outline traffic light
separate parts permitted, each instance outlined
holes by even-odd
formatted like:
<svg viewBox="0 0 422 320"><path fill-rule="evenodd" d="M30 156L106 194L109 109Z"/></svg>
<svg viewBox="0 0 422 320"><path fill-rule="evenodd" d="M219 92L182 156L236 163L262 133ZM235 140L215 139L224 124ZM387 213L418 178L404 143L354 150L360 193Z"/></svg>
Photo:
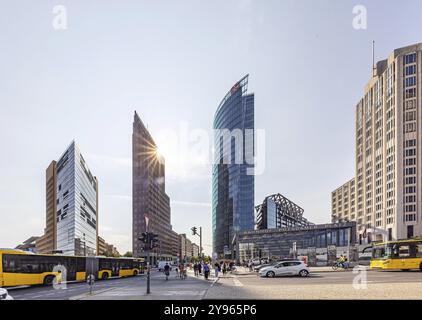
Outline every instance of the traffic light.
<svg viewBox="0 0 422 320"><path fill-rule="evenodd" d="M145 232L140 235L142 236L137 239L143 243L143 250L151 250L156 247L158 247L158 235L153 233Z"/></svg>
<svg viewBox="0 0 422 320"><path fill-rule="evenodd" d="M142 243L147 244L148 242L148 233L144 232L140 235L142 236L137 239L140 240Z"/></svg>
<svg viewBox="0 0 422 320"><path fill-rule="evenodd" d="M150 234L150 239L151 249L158 247L158 236L159 235L151 233L153 234Z"/></svg>
<svg viewBox="0 0 422 320"><path fill-rule="evenodd" d="M192 233L192 235L196 235L197 233L197 228L196 227L192 227L191 229Z"/></svg>

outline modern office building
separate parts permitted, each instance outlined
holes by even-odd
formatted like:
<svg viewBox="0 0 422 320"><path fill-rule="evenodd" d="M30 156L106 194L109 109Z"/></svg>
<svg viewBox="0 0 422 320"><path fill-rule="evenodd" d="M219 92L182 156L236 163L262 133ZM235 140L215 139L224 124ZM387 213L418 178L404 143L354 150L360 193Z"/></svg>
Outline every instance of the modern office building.
<svg viewBox="0 0 422 320"><path fill-rule="evenodd" d="M357 221L359 241L365 243L374 241L403 239L422 236L422 130L422 43L394 50L388 58L377 63L373 68L373 75L365 87L364 95L357 105L355 122L356 128L355 209L349 220ZM346 214L344 206L340 209L332 204L336 211L332 215L332 221L336 222L342 217L349 215L351 211Z"/></svg>
<svg viewBox="0 0 422 320"><path fill-rule="evenodd" d="M303 217L304 210L300 207L282 195L278 193L265 198L262 204L255 207L256 211L256 230L271 229L291 227L307 226L313 224Z"/></svg>
<svg viewBox="0 0 422 320"><path fill-rule="evenodd" d="M179 236L181 252L180 253L180 257L182 261L187 261L185 262L191 261L193 249L193 244L190 239L187 238L186 234L180 234Z"/></svg>
<svg viewBox="0 0 422 320"><path fill-rule="evenodd" d="M99 255L116 257L120 256L120 255L116 247L112 244L107 243L103 238L99 236L98 239L98 245L97 254Z"/></svg>
<svg viewBox="0 0 422 320"><path fill-rule="evenodd" d="M53 160L50 164L46 170L46 225L43 236L36 240L36 244L37 252L42 253L51 253L57 249L57 232L56 234L57 226L56 218L57 206L57 172L56 170L57 162Z"/></svg>
<svg viewBox="0 0 422 320"><path fill-rule="evenodd" d="M26 240L21 244L15 247L15 249L26 251L30 252L37 253L36 242L40 237L36 236L32 236Z"/></svg>
<svg viewBox="0 0 422 320"><path fill-rule="evenodd" d="M186 234L180 234L179 237L179 245L180 251L178 255L181 261L189 262L193 260L191 259L199 257L199 246L193 242L188 238Z"/></svg>
<svg viewBox="0 0 422 320"><path fill-rule="evenodd" d="M348 256L350 261L357 262L359 258L359 247L356 243L356 222L348 222L346 223L314 225L292 227L288 227L247 231L237 233L233 241L233 246L235 250L234 257L238 263L248 262L250 259L261 258L271 259L275 261L283 259L305 259L310 266L325 265L329 265L335 261L341 254Z"/></svg>
<svg viewBox="0 0 422 320"><path fill-rule="evenodd" d="M347 182L342 186L332 192L331 198L332 206L332 222L339 222L356 221L356 210L355 199L356 201L355 177Z"/></svg>
<svg viewBox="0 0 422 320"><path fill-rule="evenodd" d="M170 207L170 200L165 191L165 167L164 158L157 154L157 148L153 139L137 113L135 112L133 125L132 146L132 190L133 194L132 201L133 216L132 237L133 253L134 257L146 257L146 253L142 249L142 244L138 239L144 231L152 232L158 235L158 247L154 249L150 256L151 263L156 263L157 259L168 260L174 259L174 235L172 231ZM148 230L145 222L148 221Z"/></svg>
<svg viewBox="0 0 422 320"><path fill-rule="evenodd" d="M248 94L248 74L232 87L222 100L215 114L213 127L215 131L214 145L215 155L212 174L212 217L213 251L220 258L231 254L233 236L238 232L254 229L254 177L253 173L254 165L250 159L254 154L254 140L253 136L254 122L254 94Z"/></svg>
<svg viewBox="0 0 422 320"><path fill-rule="evenodd" d="M54 251L60 251L64 254L69 255L95 255L97 251L98 225L98 183L97 178L92 175L75 141L73 141L68 148L57 162L53 161L47 169L46 193L46 225L45 234L37 242L38 252L47 253L51 253Z"/></svg>
<svg viewBox="0 0 422 320"><path fill-rule="evenodd" d="M181 245L179 237L179 234L173 230L172 229L171 236L171 254L172 256L174 261L177 261L178 258L180 262Z"/></svg>
<svg viewBox="0 0 422 320"><path fill-rule="evenodd" d="M199 256L199 246L197 244L193 243L192 244L192 257L194 258L198 258Z"/></svg>
<svg viewBox="0 0 422 320"><path fill-rule="evenodd" d="M97 248L98 246L97 253L99 255L106 255L107 249L107 244L103 238L99 236L97 240Z"/></svg>

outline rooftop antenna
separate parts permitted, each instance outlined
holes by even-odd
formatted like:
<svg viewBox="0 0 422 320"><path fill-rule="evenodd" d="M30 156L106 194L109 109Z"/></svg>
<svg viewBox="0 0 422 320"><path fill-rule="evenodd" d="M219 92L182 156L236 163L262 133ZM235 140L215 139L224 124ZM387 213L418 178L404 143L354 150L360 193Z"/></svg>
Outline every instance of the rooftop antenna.
<svg viewBox="0 0 422 320"><path fill-rule="evenodd" d="M376 74L375 59L375 42L373 39L372 44L372 72L373 78Z"/></svg>

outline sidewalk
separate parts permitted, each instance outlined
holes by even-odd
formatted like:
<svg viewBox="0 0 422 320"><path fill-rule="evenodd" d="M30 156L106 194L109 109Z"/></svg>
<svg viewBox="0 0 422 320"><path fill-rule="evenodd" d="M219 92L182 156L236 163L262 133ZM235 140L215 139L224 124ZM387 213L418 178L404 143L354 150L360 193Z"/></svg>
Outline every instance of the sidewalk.
<svg viewBox="0 0 422 320"><path fill-rule="evenodd" d="M70 298L70 300L199 300L203 299L204 295L206 294L206 290L193 290L189 291L171 290L160 292L155 289L148 296L144 287L140 288L117 288L104 290L95 292L91 295L89 293L76 296Z"/></svg>
<svg viewBox="0 0 422 320"><path fill-rule="evenodd" d="M202 300L210 286L212 286L217 281L215 277L210 275L208 280L205 279L203 275L196 277L194 275L193 270L188 270L188 279L194 279L199 280L195 285L191 286L188 284L187 280L177 279L173 273L169 281L169 282L159 284L151 282L151 293L146 295L146 282L139 286L128 285L121 287L110 288L94 291L92 294L86 293L72 297L69 300ZM152 280L157 281L157 279L153 279Z"/></svg>

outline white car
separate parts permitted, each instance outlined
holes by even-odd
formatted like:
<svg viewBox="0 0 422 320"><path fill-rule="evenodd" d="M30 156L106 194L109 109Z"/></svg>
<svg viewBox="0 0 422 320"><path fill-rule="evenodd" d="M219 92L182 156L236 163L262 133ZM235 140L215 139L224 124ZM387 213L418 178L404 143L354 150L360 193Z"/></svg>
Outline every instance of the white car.
<svg viewBox="0 0 422 320"><path fill-rule="evenodd" d="M309 275L310 271L307 265L302 261L283 261L271 266L265 267L259 270L259 275L262 277L270 277L296 275L303 277L307 277Z"/></svg>
<svg viewBox="0 0 422 320"><path fill-rule="evenodd" d="M9 295L7 290L3 288L0 288L0 300L13 300L13 298Z"/></svg>
<svg viewBox="0 0 422 320"><path fill-rule="evenodd" d="M171 261L159 261L158 266L158 271L164 271L164 268L167 263L170 267L170 271L172 270L171 263Z"/></svg>

